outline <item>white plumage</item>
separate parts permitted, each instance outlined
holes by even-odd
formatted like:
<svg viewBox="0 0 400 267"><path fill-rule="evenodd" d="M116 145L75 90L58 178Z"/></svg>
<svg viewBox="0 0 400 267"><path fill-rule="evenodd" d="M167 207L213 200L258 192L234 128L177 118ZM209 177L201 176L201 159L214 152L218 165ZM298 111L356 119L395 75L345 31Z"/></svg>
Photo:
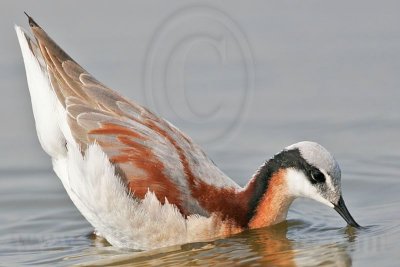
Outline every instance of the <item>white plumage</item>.
<svg viewBox="0 0 400 267"><path fill-rule="evenodd" d="M148 192L143 200L137 200L128 193L120 178L115 175L115 171L107 156L97 144L90 145L83 156L78 145L72 137L66 119L66 111L58 101L51 86L46 68L41 66L38 60L29 48L29 38L21 27L15 26L23 55L36 125L37 132L41 146L52 158L53 166L56 173L61 180L70 198L85 218L96 228L96 232L105 238L114 246L138 249L148 249L208 239L221 231L213 221L212 217L204 217L194 214L185 219L173 204L166 203L162 205L152 192Z"/></svg>

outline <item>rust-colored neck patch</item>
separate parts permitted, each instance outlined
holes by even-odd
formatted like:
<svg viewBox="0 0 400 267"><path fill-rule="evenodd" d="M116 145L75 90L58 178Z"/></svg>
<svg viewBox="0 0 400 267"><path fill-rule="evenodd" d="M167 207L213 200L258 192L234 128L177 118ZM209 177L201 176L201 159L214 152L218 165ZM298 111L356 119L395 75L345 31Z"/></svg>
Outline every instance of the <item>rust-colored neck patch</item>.
<svg viewBox="0 0 400 267"><path fill-rule="evenodd" d="M282 169L277 172L271 177L266 191L260 200L258 204L254 214L250 221L248 226L252 229L257 228L268 226L279 223L286 219L287 212L289 207L293 200L293 198L289 196L288 191L287 185L285 180L286 170Z"/></svg>

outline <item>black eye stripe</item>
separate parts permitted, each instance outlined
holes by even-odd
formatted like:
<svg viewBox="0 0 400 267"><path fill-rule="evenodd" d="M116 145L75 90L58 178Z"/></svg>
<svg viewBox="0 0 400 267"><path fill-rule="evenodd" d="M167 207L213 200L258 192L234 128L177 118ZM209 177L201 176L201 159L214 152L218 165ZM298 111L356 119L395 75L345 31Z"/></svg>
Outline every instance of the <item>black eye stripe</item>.
<svg viewBox="0 0 400 267"><path fill-rule="evenodd" d="M267 163L268 167L268 171L265 175L268 177L273 176L271 175L280 169L294 168L300 171L304 172L305 175L312 184L323 183L326 181L325 175L316 167L308 163L302 156L299 149L297 149L285 150L277 154L271 159Z"/></svg>

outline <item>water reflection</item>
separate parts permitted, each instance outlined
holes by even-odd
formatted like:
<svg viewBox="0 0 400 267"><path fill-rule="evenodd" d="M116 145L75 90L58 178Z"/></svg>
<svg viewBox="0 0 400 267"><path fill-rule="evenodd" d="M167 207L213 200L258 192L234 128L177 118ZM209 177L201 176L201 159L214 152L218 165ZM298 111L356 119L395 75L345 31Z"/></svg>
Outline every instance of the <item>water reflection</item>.
<svg viewBox="0 0 400 267"><path fill-rule="evenodd" d="M296 266L352 266L352 260L350 254L348 253L345 245L341 244L331 243L333 244L326 244L320 245L310 246L306 249L299 250L296 254Z"/></svg>
<svg viewBox="0 0 400 267"><path fill-rule="evenodd" d="M246 231L229 238L208 242L194 243L143 252L136 252L110 257L99 261L88 263L84 266L155 266L159 265L166 266L225 266L229 265L252 266L303 266L318 265L351 266L352 262L348 247L358 236L354 233L349 233L349 231L327 230L320 233L321 238L312 242L309 240L301 240L301 235L297 236L296 240L290 240L288 237L288 231L295 231L306 228L311 229L307 224L299 221L288 221L272 227ZM332 237L332 231L336 231L336 238L340 235L341 242L334 239L330 241L325 238ZM343 235L345 235L350 242L343 242Z"/></svg>

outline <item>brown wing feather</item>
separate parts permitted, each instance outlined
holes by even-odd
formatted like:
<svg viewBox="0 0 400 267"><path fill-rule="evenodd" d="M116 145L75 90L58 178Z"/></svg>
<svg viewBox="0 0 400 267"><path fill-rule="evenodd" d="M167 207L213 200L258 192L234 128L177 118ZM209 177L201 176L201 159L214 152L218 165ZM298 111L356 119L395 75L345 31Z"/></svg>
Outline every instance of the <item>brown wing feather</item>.
<svg viewBox="0 0 400 267"><path fill-rule="evenodd" d="M224 175L205 155L202 150L185 135L166 121L158 117L140 105L131 102L99 82L69 56L35 23L31 27L46 65L53 88L60 102L66 110L72 135L81 146L83 152L88 145L94 142L100 145L116 168L131 192L138 198L143 198L148 190L152 190L163 204L165 199L177 206L183 214L208 214L207 210L202 207L204 203L200 203L193 197L194 191L198 196L200 185L208 184L212 186L226 186L232 189L238 189L237 184Z"/></svg>

